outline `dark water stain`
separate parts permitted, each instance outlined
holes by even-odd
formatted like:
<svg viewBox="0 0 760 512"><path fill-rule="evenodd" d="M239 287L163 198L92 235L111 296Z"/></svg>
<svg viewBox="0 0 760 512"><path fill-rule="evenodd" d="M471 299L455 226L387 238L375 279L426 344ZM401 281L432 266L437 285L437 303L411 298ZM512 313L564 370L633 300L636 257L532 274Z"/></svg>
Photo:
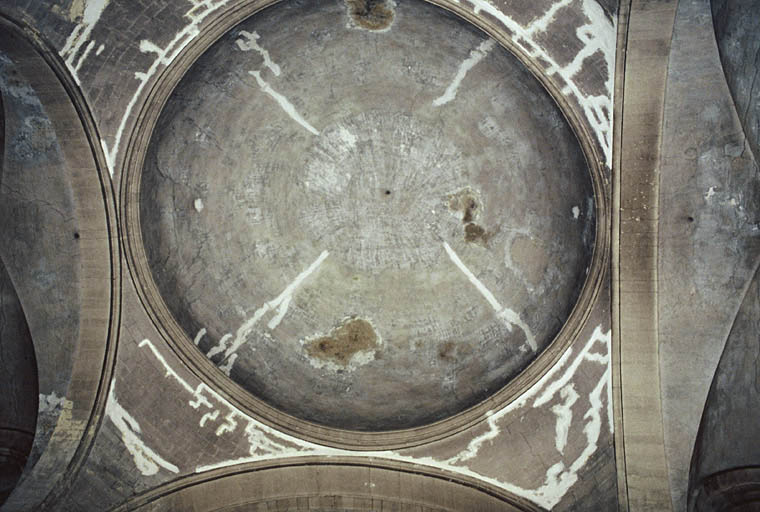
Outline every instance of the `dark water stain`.
<svg viewBox="0 0 760 512"><path fill-rule="evenodd" d="M369 30L376 31L385 29L389 27L393 21L394 17L394 7L391 0L346 0L346 2L349 14L355 23L359 26Z"/></svg>

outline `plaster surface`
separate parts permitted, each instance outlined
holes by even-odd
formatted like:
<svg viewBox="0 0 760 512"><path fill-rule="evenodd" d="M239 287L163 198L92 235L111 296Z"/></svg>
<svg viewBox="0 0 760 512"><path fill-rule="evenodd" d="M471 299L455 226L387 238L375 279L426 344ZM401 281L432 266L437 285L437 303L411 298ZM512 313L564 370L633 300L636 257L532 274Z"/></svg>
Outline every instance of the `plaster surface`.
<svg viewBox="0 0 760 512"><path fill-rule="evenodd" d="M15 486L22 472L33 443L37 416L38 381L32 341L23 311L16 292L4 266L0 260L0 361L5 369L0 375L0 388L3 392L0 396L0 504L2 504Z"/></svg>
<svg viewBox="0 0 760 512"><path fill-rule="evenodd" d="M760 446L757 441L760 430L755 412L760 406L760 346L757 335L760 322L760 281L756 272L744 296L721 357L706 402L692 462L689 485L689 510L709 510L703 495L698 499L700 492L705 495L704 480L710 476L737 469L752 468L757 469L760 458ZM747 504L757 504L757 474L745 480L739 479L732 490L728 485L726 490L729 497L733 496L738 501L744 497Z"/></svg>
<svg viewBox="0 0 760 512"><path fill-rule="evenodd" d="M760 191L756 164L750 151L744 151L745 137L723 74L713 30L710 3L705 0L679 1L670 58L664 120L662 170L660 174L659 288L659 350L664 434L673 510L686 510L689 468L700 422L710 386L744 290L752 274L760 246L758 223Z"/></svg>
<svg viewBox="0 0 760 512"><path fill-rule="evenodd" d="M143 242L160 295L187 336L226 374L257 397L292 415L329 426L361 430L388 430L423 425L458 413L500 389L549 345L571 312L590 266L595 218L590 175L577 140L551 97L520 63L494 41L439 8L418 2L388 3L383 25L358 23L356 12L342 2L316 3L287 2L269 8L233 29L195 63L172 95L158 123L145 162L139 201Z"/></svg>
<svg viewBox="0 0 760 512"><path fill-rule="evenodd" d="M5 145L0 176L0 217L9 221L0 222L0 255L28 319L28 327L35 346L37 366L43 370L38 373L38 389L41 396L35 443L29 462L31 467L38 460L51 437L62 410L71 376L76 340L79 333L79 244L73 235L78 231L69 176L61 170L65 165L56 129L61 130L50 118L38 94L14 59L2 51L4 45L13 44L9 33L0 40L0 87L5 115ZM40 237L40 226L48 227ZM49 404L43 397L52 397ZM65 254L66 258L54 257Z"/></svg>
<svg viewBox="0 0 760 512"><path fill-rule="evenodd" d="M735 104L736 110L747 137L747 145L754 154L755 158L760 158L760 84L758 80L760 73L760 39L757 35L760 30L760 18L757 14L758 4L753 0L713 0L711 4L714 28L723 70Z"/></svg>

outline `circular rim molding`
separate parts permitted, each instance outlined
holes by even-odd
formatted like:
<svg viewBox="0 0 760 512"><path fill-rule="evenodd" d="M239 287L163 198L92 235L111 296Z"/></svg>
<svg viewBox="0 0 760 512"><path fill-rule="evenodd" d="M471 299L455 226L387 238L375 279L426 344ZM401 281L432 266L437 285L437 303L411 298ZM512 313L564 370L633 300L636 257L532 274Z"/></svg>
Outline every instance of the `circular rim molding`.
<svg viewBox="0 0 760 512"><path fill-rule="evenodd" d="M559 88L528 56L512 43L510 35L484 18L472 14L446 0L435 0L428 2L452 12L493 38L525 65L555 101L574 132L586 159L593 188L596 215L594 247L588 274L578 299L565 323L549 346L512 381L479 403L457 414L430 424L406 429L377 432L352 431L320 425L286 414L253 395L234 382L202 354L171 314L160 293L151 273L142 240L139 205L140 186L145 158L154 129L165 104L184 75L198 58L215 42L239 23L279 0L244 0L217 17L164 69L143 101L125 151L120 200L120 217L127 259L140 299L158 330L176 354L198 378L210 385L234 406L270 426L305 440L333 447L360 451L395 449L420 445L452 435L486 419L487 412L501 409L518 397L548 371L577 337L596 302L604 283L610 248L610 220L607 183L598 150L590 131L582 116L562 95Z"/></svg>

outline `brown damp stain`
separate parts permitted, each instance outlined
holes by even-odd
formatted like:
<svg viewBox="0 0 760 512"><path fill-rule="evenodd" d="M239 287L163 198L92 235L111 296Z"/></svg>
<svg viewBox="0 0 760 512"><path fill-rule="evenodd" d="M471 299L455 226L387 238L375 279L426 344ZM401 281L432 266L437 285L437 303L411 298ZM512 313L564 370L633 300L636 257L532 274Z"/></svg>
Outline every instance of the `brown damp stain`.
<svg viewBox="0 0 760 512"><path fill-rule="evenodd" d="M465 226L465 241L472 243L477 243L485 246L487 243L491 236L484 228L474 223L470 223Z"/></svg>
<svg viewBox="0 0 760 512"><path fill-rule="evenodd" d="M463 222L468 223L472 221L474 217L475 212L477 208L477 203L472 198L467 205L463 217Z"/></svg>
<svg viewBox="0 0 760 512"><path fill-rule="evenodd" d="M359 26L368 30L375 31L386 29L392 24L395 14L393 0L346 0L347 8L352 20Z"/></svg>
<svg viewBox="0 0 760 512"><path fill-rule="evenodd" d="M479 244L485 247L490 239L496 233L490 233L484 228L474 221L480 216L483 209L477 194L469 188L465 188L454 194L448 195L448 205L450 210L461 214L461 219L464 226L464 237L466 242Z"/></svg>
<svg viewBox="0 0 760 512"><path fill-rule="evenodd" d="M478 196L469 188L465 188L454 194L448 195L448 205L450 210L454 212L458 212L462 214L462 222L466 224L475 220L480 214L482 208Z"/></svg>
<svg viewBox="0 0 760 512"><path fill-rule="evenodd" d="M312 340L306 346L306 350L309 356L319 359L334 362L345 367L356 353L376 348L378 337L373 327L368 321L357 318L350 318L334 329L327 335Z"/></svg>

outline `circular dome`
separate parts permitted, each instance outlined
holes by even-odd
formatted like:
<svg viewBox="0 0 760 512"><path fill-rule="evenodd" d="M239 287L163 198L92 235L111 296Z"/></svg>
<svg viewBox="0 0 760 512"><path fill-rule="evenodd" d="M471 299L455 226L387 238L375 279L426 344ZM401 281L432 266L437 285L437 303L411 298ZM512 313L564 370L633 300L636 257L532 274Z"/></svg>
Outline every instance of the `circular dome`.
<svg viewBox="0 0 760 512"><path fill-rule="evenodd" d="M448 418L476 405L504 387L547 349L574 309L591 264L595 227L593 186L581 147L555 102L521 62L477 29L439 8L419 1L348 0L328 2L285 2L263 10L228 32L191 66L163 108L145 155L139 194L140 226L147 264L164 307L201 352L253 397L293 417L335 429L374 432L414 428Z"/></svg>

